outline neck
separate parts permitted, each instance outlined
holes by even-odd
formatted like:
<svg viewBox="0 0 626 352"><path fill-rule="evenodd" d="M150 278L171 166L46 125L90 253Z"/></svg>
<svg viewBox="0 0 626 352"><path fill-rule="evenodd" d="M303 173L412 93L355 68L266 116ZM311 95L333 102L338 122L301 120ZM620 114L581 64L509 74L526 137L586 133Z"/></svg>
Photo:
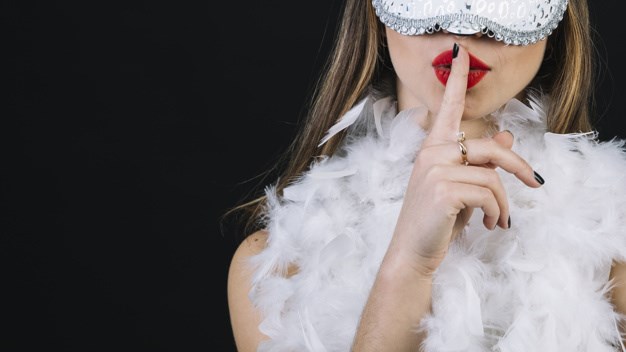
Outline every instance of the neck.
<svg viewBox="0 0 626 352"><path fill-rule="evenodd" d="M487 136L490 136L497 132L497 127L492 119L483 117L469 120L462 120L460 124L460 131L463 131L467 139L480 138Z"/></svg>
<svg viewBox="0 0 626 352"><path fill-rule="evenodd" d="M488 117L476 118L469 120L461 120L459 131L464 131L466 139L473 139L491 136L497 132L498 130L496 123L489 115ZM421 116L418 120L418 124L426 130L429 130L432 122L433 116L429 113Z"/></svg>

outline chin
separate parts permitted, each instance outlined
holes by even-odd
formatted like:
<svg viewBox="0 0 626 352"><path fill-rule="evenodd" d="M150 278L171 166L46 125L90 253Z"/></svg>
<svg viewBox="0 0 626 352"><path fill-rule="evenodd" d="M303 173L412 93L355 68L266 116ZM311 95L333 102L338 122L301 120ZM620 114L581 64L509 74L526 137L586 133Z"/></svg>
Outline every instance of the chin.
<svg viewBox="0 0 626 352"><path fill-rule="evenodd" d="M489 115L495 111L495 109L489 109L485 107L477 107L470 105L466 104L462 117L463 122L464 121L469 121L483 118L484 117Z"/></svg>

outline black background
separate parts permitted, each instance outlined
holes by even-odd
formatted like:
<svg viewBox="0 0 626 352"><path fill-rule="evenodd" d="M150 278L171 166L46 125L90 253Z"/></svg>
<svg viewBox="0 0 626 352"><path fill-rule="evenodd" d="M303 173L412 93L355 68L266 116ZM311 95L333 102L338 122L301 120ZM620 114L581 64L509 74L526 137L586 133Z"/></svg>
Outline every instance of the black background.
<svg viewBox="0 0 626 352"><path fill-rule="evenodd" d="M229 261L241 235L220 227L220 215L249 191L255 177L272 164L288 144L334 32L340 1L238 1L217 4L207 1L154 1L102 2L86 1L2 3L1 19L12 28L5 33L16 48L4 47L9 60L5 82L16 83L8 93L10 112L2 115L2 221L0 254L4 260L2 318L7 324L0 339L2 351L33 351L46 348L62 351L235 351L228 318L225 284ZM625 57L619 15L601 2L592 2L594 20L603 40L598 43L604 73L598 86L602 119L597 126L602 139L626 135L622 124L625 74L620 60Z"/></svg>

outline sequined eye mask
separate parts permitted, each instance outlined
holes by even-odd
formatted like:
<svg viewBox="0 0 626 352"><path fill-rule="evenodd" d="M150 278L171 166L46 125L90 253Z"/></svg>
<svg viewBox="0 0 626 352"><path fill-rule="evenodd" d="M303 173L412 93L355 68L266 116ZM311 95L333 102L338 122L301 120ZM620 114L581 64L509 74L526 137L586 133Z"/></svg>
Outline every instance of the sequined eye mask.
<svg viewBox="0 0 626 352"><path fill-rule="evenodd" d="M519 45L525 45L532 44L547 37L557 26L562 19L567 7L568 0L371 0L377 15L383 24L404 35L415 35L430 34L443 29L452 33L465 35L474 34L480 32L506 44Z"/></svg>

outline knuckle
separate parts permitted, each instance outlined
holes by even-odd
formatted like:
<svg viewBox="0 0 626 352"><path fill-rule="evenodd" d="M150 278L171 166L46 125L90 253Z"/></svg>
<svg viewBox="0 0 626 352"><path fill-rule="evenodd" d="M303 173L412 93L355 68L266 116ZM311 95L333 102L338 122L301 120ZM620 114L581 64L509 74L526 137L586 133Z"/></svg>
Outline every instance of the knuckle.
<svg viewBox="0 0 626 352"><path fill-rule="evenodd" d="M448 203L452 199L453 193L449 183L442 180L437 181L439 182L435 182L432 188L432 196L434 204L444 203Z"/></svg>
<svg viewBox="0 0 626 352"><path fill-rule="evenodd" d="M437 180L441 180L441 175L443 174L442 169L443 169L441 165L435 164L436 165L432 165L427 171L426 174L426 178L428 179Z"/></svg>
<svg viewBox="0 0 626 352"><path fill-rule="evenodd" d="M481 192L480 197L483 204L491 204L495 201L493 192L488 188L486 188L482 187L481 189L480 187Z"/></svg>
<svg viewBox="0 0 626 352"><path fill-rule="evenodd" d="M494 139L492 138L484 137L480 139L489 146L487 147L493 148L497 148L500 146L498 142Z"/></svg>
<svg viewBox="0 0 626 352"><path fill-rule="evenodd" d="M492 157L498 154L503 149L501 145L495 140L491 138L483 138L482 140L485 144L485 149L490 157Z"/></svg>
<svg viewBox="0 0 626 352"><path fill-rule="evenodd" d="M437 163L435 162L439 159L437 148L433 147L425 148L418 152L415 158L415 163L423 167L431 167Z"/></svg>
<svg viewBox="0 0 626 352"><path fill-rule="evenodd" d="M492 186L499 186L501 180L499 175L495 170L491 169L485 169L485 181L487 185Z"/></svg>

